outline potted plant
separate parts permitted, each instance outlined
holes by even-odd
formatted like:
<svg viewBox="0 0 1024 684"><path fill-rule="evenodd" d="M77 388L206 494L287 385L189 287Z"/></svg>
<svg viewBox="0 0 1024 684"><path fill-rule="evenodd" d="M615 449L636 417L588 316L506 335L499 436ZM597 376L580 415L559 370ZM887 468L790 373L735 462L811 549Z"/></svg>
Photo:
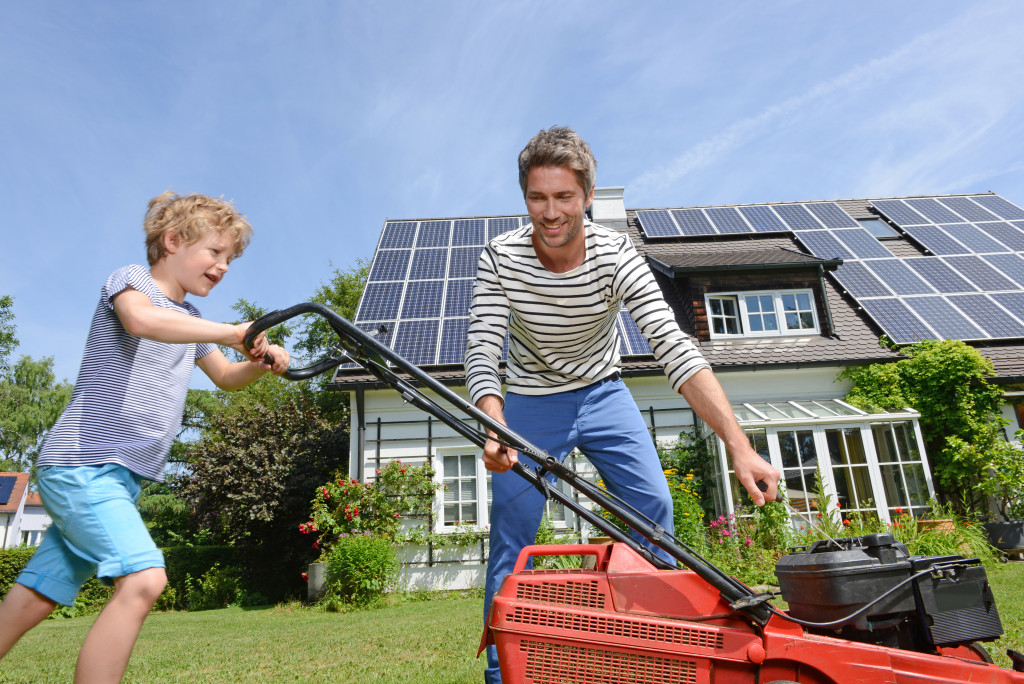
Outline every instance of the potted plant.
<svg viewBox="0 0 1024 684"><path fill-rule="evenodd" d="M1024 430L1019 430L1015 436L1016 442L1009 442L997 437L981 445L969 444L951 437L948 445L956 454L955 458L972 460L982 466L982 474L974 486L975 491L984 495L994 502L1001 519L985 523L990 542L998 549L1013 550L1024 548L1024 447Z"/></svg>

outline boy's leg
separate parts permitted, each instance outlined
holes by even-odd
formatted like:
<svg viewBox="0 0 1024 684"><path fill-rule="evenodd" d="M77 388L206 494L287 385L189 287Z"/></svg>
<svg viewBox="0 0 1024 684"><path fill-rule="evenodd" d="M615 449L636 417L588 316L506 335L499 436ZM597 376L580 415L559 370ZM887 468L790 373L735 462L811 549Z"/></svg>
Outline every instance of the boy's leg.
<svg viewBox="0 0 1024 684"><path fill-rule="evenodd" d="M544 497L533 485L514 472L491 473L492 501L490 512L490 548L486 574L484 616L486 622L492 599L505 577L511 572L522 548L534 542L544 510ZM540 448L561 459L574 447L575 431L575 402L570 393L530 398L510 393L506 396L504 414L509 427ZM496 647L490 645L487 649L488 667L485 671L485 681L489 684L501 683ZM521 463L530 467L536 464L520 454Z"/></svg>
<svg viewBox="0 0 1024 684"><path fill-rule="evenodd" d="M580 411L579 425L580 435L579 448L600 472L610 492L638 510L670 533L674 531L673 505L667 482L653 440L631 394L623 382L619 380L606 382L580 391L587 394ZM632 536L671 564L676 562L667 552L653 545L635 531Z"/></svg>
<svg viewBox="0 0 1024 684"><path fill-rule="evenodd" d="M91 628L81 649L76 668L75 682L120 682L126 669L133 648L144 621L166 585L166 575L163 567L153 567L115 579L115 591Z"/></svg>
<svg viewBox="0 0 1024 684"><path fill-rule="evenodd" d="M48 616L56 606L56 602L20 584L14 583L0 604L0 659L2 659L18 640L28 631Z"/></svg>

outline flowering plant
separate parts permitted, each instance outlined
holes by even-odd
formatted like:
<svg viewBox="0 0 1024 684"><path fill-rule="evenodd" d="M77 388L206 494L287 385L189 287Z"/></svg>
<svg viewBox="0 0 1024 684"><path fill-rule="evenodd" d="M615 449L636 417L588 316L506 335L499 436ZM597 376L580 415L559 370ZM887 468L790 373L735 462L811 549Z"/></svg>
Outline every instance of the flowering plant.
<svg viewBox="0 0 1024 684"><path fill-rule="evenodd" d="M442 485L433 481L434 471L430 465L413 466L397 460L387 464L379 470L375 481L364 483L349 477L337 477L318 487L314 495L310 520L299 525L299 533L316 536L311 545L326 556L341 535L367 532L395 541L402 537L403 518L424 516L430 511L434 494Z"/></svg>

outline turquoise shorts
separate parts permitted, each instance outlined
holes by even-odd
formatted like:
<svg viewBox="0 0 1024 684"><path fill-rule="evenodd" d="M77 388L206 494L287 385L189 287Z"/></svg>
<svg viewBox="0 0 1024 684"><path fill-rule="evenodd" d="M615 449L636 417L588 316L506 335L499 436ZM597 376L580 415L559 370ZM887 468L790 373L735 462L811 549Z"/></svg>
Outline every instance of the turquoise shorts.
<svg viewBox="0 0 1024 684"><path fill-rule="evenodd" d="M53 522L46 532L42 542L16 581L58 603L72 605L83 583L95 572L100 580L109 585L118 577L150 568L165 566L163 553L156 547L140 515L136 503L141 491L141 478L119 464L71 467L45 466L38 468L37 482L43 505Z"/></svg>

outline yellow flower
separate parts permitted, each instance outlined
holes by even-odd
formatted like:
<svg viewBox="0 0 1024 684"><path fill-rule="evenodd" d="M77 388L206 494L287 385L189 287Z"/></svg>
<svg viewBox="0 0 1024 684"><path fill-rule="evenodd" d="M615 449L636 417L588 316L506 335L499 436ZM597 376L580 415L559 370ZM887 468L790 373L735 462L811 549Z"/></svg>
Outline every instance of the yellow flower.
<svg viewBox="0 0 1024 684"><path fill-rule="evenodd" d="M688 473L685 477L686 480L692 480L694 477L693 473Z"/></svg>

